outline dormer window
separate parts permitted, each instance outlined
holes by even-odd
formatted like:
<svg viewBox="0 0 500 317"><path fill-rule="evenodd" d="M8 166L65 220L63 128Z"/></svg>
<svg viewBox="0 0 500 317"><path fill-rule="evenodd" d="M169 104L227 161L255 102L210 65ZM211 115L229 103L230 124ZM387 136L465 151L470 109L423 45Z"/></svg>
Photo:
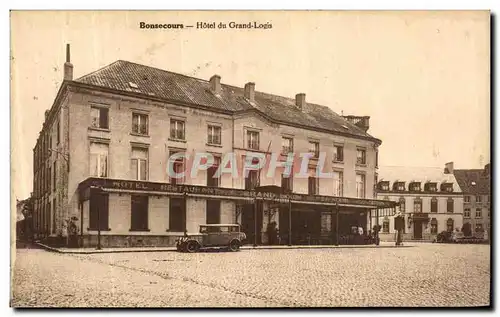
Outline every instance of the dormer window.
<svg viewBox="0 0 500 317"><path fill-rule="evenodd" d="M398 181L394 182L393 186L393 190L396 191L405 191L405 182L401 182Z"/></svg>
<svg viewBox="0 0 500 317"><path fill-rule="evenodd" d="M424 190L428 192L437 192L437 183L431 182L429 182L424 185Z"/></svg>
<svg viewBox="0 0 500 317"><path fill-rule="evenodd" d="M442 183L440 188L442 192L453 192L453 184L451 183Z"/></svg>
<svg viewBox="0 0 500 317"><path fill-rule="evenodd" d="M409 191L413 191L416 192L421 191L421 183L419 182L411 182L409 185Z"/></svg>
<svg viewBox="0 0 500 317"><path fill-rule="evenodd" d="M384 191L389 191L389 181L380 181L379 184L379 190Z"/></svg>

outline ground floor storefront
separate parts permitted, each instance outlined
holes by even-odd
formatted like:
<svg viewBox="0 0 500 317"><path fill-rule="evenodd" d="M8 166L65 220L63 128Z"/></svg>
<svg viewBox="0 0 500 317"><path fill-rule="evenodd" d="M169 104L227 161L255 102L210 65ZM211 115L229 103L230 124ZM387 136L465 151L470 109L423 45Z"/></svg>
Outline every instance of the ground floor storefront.
<svg viewBox="0 0 500 317"><path fill-rule="evenodd" d="M279 188L264 188L260 190L249 190L130 181L90 178L79 185L79 217L74 221L74 225L79 227L78 234L69 239L77 246L84 247L96 246L111 247L172 246L177 238L187 233L197 233L201 224L220 223L239 224L248 238L242 243L255 245L270 244L368 244L373 242L369 237L378 217L374 217L381 209L395 211L395 203L377 200L295 194L281 194Z"/></svg>

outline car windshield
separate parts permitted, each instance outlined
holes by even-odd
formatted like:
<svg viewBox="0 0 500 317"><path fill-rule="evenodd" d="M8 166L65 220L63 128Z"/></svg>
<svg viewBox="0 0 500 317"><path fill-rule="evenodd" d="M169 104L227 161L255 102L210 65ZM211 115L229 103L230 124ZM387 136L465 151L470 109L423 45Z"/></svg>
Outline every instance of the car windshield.
<svg viewBox="0 0 500 317"><path fill-rule="evenodd" d="M239 232L239 227L237 226L200 226L200 233L220 233L235 232Z"/></svg>

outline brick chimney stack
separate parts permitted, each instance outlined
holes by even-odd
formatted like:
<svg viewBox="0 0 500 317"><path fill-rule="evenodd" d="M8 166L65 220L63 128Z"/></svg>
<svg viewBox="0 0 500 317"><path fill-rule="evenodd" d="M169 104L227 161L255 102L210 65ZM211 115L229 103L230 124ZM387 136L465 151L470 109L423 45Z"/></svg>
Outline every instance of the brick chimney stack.
<svg viewBox="0 0 500 317"><path fill-rule="evenodd" d="M445 166L444 173L447 174L453 174L454 170L454 164L453 162L449 162L445 164Z"/></svg>
<svg viewBox="0 0 500 317"><path fill-rule="evenodd" d="M244 97L251 102L254 102L255 100L255 83L251 82L249 82L245 84L244 91Z"/></svg>
<svg viewBox="0 0 500 317"><path fill-rule="evenodd" d="M220 94L221 90L221 85L220 80L221 82L221 77L218 75L213 75L210 79L210 87L213 93L214 92L216 94Z"/></svg>
<svg viewBox="0 0 500 317"><path fill-rule="evenodd" d="M66 44L66 61L64 64L64 80L73 80L73 64L71 64L70 57L70 44Z"/></svg>
<svg viewBox="0 0 500 317"><path fill-rule="evenodd" d="M300 94L296 94L296 106L300 109L302 110L304 105L306 104L306 97L305 93L298 93Z"/></svg>

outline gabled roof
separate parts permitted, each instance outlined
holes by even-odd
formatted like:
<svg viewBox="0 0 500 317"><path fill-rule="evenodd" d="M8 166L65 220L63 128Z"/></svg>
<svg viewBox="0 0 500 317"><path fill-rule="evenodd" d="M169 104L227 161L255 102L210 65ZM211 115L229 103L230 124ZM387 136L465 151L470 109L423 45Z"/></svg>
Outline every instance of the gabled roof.
<svg viewBox="0 0 500 317"><path fill-rule="evenodd" d="M122 60L119 60L111 64L75 80L75 82L101 87L118 91L176 101L195 106L233 113L238 113L248 111L258 111L270 119L280 123L320 130L331 133L367 139L381 144L381 141L368 134L364 130L345 119L326 106L308 103L300 110L295 105L295 99L278 96L256 91L255 96L255 102L251 104L244 97L244 89L224 84L221 84L221 93L217 96L211 91L209 81L167 71ZM129 83L135 84L137 88L133 88Z"/></svg>
<svg viewBox="0 0 500 317"><path fill-rule="evenodd" d="M454 169L454 174L461 188L464 193L477 194L490 194L490 186L491 178L489 173L485 173L485 169Z"/></svg>
<svg viewBox="0 0 500 317"><path fill-rule="evenodd" d="M392 184L397 181L408 184L413 181L422 183L422 185L428 182L434 182L439 184L444 183L453 183L453 192L461 192L459 185L453 174L445 174L443 168L437 167L417 167L395 166L379 166L378 177L379 181L388 181Z"/></svg>

